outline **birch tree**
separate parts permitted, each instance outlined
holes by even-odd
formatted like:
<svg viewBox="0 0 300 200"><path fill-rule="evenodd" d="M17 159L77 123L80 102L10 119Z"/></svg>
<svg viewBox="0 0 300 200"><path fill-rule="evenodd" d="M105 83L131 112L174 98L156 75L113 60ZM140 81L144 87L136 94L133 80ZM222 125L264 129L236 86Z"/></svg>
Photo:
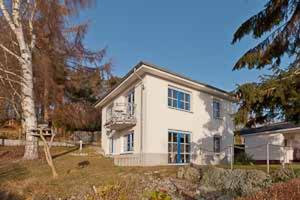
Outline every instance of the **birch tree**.
<svg viewBox="0 0 300 200"><path fill-rule="evenodd" d="M101 64L103 58L105 54L105 49L95 51L91 51L83 45L83 40L88 28L88 23L74 24L72 20L82 9L90 7L92 0L0 0L0 82L2 85L0 95L0 101L13 102L21 118L24 131L26 135L26 142L24 159L34 159L38 157L37 138L32 136L32 129L36 129L37 125L37 107L43 107L44 119L49 119L49 108L54 108L63 103L65 81L69 78L64 72L86 67L97 70L102 74L110 74L110 65L105 64ZM17 109L20 104L21 110Z"/></svg>
<svg viewBox="0 0 300 200"><path fill-rule="evenodd" d="M37 127L37 120L36 118L33 88L33 78L32 57L32 53L36 43L36 38L34 32L33 21L35 14L36 6L36 2L29 0L26 2L19 0L14 0L8 1L0 0L0 9L2 16L1 16L8 25L12 33L11 38L11 45L5 46L0 40L0 47L6 54L10 54L12 56L17 60L21 70L19 79L14 79L10 80L6 79L9 83L15 83L20 85L20 90L22 114L22 122L23 128L26 134L26 141L24 159L36 159L38 156L38 151L37 138L32 136L32 130ZM27 23L28 28L29 28L26 34L23 23ZM4 71L5 74L13 74L13 72L9 71ZM30 40L26 40L25 34L29 35ZM9 46L13 46L13 44L17 48L9 48ZM27 12L23 13L22 14L22 10ZM17 77L17 73L13 75ZM0 78L5 79L4 76ZM2 66L2 71L4 70ZM5 63L1 65L5 65Z"/></svg>

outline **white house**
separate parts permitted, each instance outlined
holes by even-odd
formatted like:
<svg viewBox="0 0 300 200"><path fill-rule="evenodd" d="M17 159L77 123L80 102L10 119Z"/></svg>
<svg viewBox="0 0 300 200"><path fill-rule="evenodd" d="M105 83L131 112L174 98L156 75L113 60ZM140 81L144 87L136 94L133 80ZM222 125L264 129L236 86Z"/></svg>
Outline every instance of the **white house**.
<svg viewBox="0 0 300 200"><path fill-rule="evenodd" d="M231 118L233 97L225 91L206 84L195 81L157 66L143 62L140 62L125 76L121 82L96 103L96 107L102 108L102 147L106 155L114 158L115 165L138 165L142 166L192 163L199 164L215 164L229 161L231 149L229 147L233 142L233 123Z"/></svg>
<svg viewBox="0 0 300 200"><path fill-rule="evenodd" d="M253 157L254 161L255 159L257 163L265 163L268 157L271 163L281 163L300 162L300 125L295 125L291 123L285 122L275 123L255 128L248 128L240 130L240 135L244 138L245 148L245 152Z"/></svg>

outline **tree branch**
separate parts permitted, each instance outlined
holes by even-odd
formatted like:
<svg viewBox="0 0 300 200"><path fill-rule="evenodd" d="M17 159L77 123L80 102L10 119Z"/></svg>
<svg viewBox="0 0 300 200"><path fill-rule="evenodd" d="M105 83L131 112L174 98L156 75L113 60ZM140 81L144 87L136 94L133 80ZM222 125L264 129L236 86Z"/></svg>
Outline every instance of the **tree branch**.
<svg viewBox="0 0 300 200"><path fill-rule="evenodd" d="M12 19L4 3L4 0L0 0L0 8L3 14L3 15L8 23L11 29L15 32L16 27L12 20Z"/></svg>
<svg viewBox="0 0 300 200"><path fill-rule="evenodd" d="M15 53L10 50L2 44L0 42L0 47L5 51L16 58L18 61L23 62L25 61L19 56Z"/></svg>

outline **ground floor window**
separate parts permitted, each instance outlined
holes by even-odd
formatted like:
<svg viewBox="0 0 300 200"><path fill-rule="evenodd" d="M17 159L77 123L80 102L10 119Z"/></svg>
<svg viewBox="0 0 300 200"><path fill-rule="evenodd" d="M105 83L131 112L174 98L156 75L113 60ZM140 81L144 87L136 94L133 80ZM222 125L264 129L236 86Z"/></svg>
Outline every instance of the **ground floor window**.
<svg viewBox="0 0 300 200"><path fill-rule="evenodd" d="M216 153L220 153L221 149L221 136L217 135L214 136L214 142L213 140L214 147L213 145L214 149L215 154Z"/></svg>
<svg viewBox="0 0 300 200"><path fill-rule="evenodd" d="M189 163L191 158L191 154L190 139L190 133L177 131L169 131L168 134L168 162L171 163Z"/></svg>
<svg viewBox="0 0 300 200"><path fill-rule="evenodd" d="M115 142L113 138L110 138L109 141L109 153L112 154L114 153L114 142Z"/></svg>
<svg viewBox="0 0 300 200"><path fill-rule="evenodd" d="M134 133L132 132L124 136L124 152L130 152L134 150Z"/></svg>

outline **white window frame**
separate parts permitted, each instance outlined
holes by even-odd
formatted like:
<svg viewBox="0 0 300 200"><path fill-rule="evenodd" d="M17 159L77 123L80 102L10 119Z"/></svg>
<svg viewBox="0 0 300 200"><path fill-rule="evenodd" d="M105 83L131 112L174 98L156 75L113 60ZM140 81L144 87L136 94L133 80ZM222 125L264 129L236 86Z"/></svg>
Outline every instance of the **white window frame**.
<svg viewBox="0 0 300 200"><path fill-rule="evenodd" d="M222 139L223 138L219 135L214 135L213 138L213 149L214 153L221 153L221 147L222 143L221 145ZM218 139L219 141L218 148L216 145L216 141L214 140Z"/></svg>
<svg viewBox="0 0 300 200"><path fill-rule="evenodd" d="M115 139L112 137L107 139L109 139L109 146L108 144L109 148L109 154L113 155L115 152Z"/></svg>
<svg viewBox="0 0 300 200"><path fill-rule="evenodd" d="M222 104L220 100L218 99L213 99L212 112L213 118L216 119L222 119L222 114L221 112L222 108ZM215 106L217 103L219 106L218 110L219 109L217 113L219 114L216 116L216 112L215 112L216 110L214 109L217 109Z"/></svg>
<svg viewBox="0 0 300 200"><path fill-rule="evenodd" d="M123 153L133 153L134 151L134 132L132 132L134 131L130 132L127 134L123 136L123 147L122 149ZM131 141L130 142L131 146L129 151L128 149L128 136L129 136Z"/></svg>
<svg viewBox="0 0 300 200"><path fill-rule="evenodd" d="M192 112L192 96L191 92L185 90L172 86L169 85L168 87L167 94L167 104L169 108L178 110L188 112ZM174 91L180 92L183 93L183 100L181 101L173 96L173 93L171 92L172 93L170 97L169 94L169 90ZM185 108L180 108L179 105L179 101L183 103L183 107ZM177 101L177 106L175 106L173 105L174 101ZM189 109L186 109L186 103L189 107ZM189 97L189 101L187 101L187 94ZM169 100L171 101L171 105L169 105Z"/></svg>

